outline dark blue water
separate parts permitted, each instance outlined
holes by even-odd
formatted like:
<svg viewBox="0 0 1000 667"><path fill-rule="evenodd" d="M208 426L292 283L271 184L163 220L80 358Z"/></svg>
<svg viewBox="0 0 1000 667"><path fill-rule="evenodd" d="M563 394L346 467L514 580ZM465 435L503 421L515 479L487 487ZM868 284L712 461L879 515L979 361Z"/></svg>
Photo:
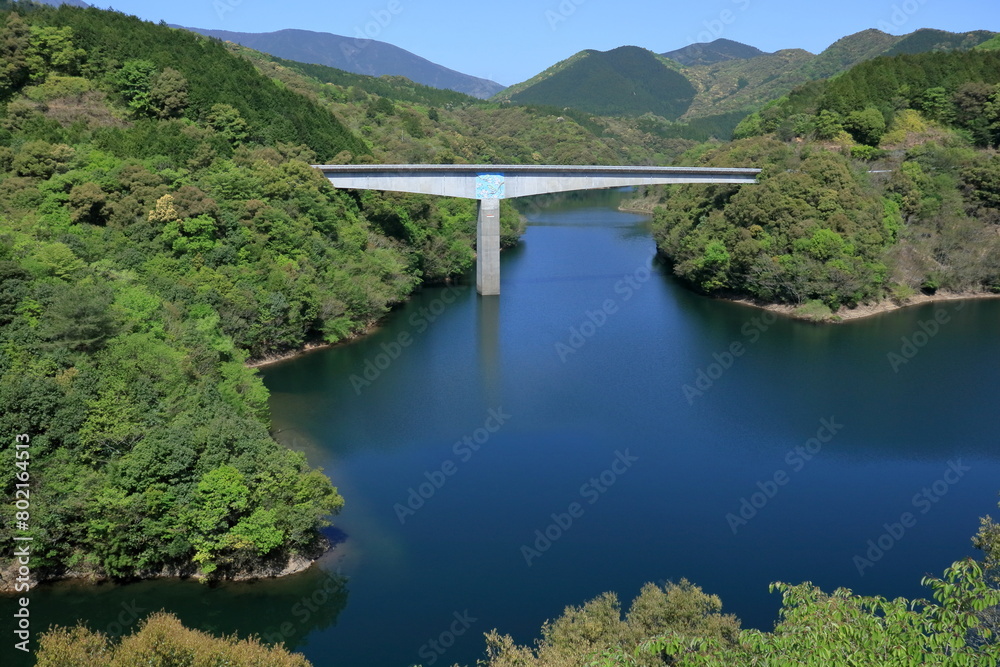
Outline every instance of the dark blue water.
<svg viewBox="0 0 1000 667"><path fill-rule="evenodd" d="M271 637L282 636L317 665L384 666L474 664L483 651L483 633L495 628L530 644L544 621L605 591L616 591L626 606L645 582L687 578L720 597L747 625L770 629L780 602L767 583L811 581L827 590L843 586L864 594L924 596L919 580L970 554L979 516L995 511L1000 479L994 423L998 401L1000 301L955 302L919 307L832 327L772 317L759 310L696 296L674 282L658 262L644 217L615 211L612 194L547 207L532 218L522 246L502 256L502 296L482 299L470 287L429 289L391 315L379 331L358 342L264 369L278 437L326 469L348 502L331 535L341 543L322 563L322 571L339 571L348 580L306 616L300 602L323 588L322 572L306 583L272 582L266 588L181 589L175 582L111 589L86 596L112 610L131 594L149 607L187 602L186 620L194 625L239 610L242 626ZM33 594L51 617L74 612L58 586ZM900 353L905 339L915 345L894 369L888 353Z"/></svg>

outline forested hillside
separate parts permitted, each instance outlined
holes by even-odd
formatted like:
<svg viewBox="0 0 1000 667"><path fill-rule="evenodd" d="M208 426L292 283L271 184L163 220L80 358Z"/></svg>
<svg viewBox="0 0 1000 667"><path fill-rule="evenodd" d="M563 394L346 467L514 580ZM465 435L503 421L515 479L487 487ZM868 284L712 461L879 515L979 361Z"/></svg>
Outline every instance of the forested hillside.
<svg viewBox="0 0 1000 667"><path fill-rule="evenodd" d="M344 502L328 478L268 436L267 390L245 361L319 342L335 342L365 329L424 281L447 280L473 263L474 202L337 192L308 164L369 155L370 148L315 99L265 77L219 42L99 9L17 7L0 2L0 103L0 416L4 488L13 488L15 434L29 434L34 574L43 577L69 573L129 578L166 571L223 575L280 571L294 557L313 556L322 545L319 531ZM10 541L16 508L5 504L0 534ZM505 241L517 240L517 217L504 208Z"/></svg>
<svg viewBox="0 0 1000 667"><path fill-rule="evenodd" d="M639 117L642 129L663 138L680 138L702 141L712 138L728 140L740 118L806 83L835 76L860 63L885 55L970 50L989 40L995 33L983 30L960 33L923 29L898 37L872 28L840 39L817 55L794 47L767 54L749 46L722 39L665 53L666 64L652 53L636 47L622 47L605 52L589 50L578 53L526 81L510 87L498 94L495 99L577 109L600 115Z"/></svg>
<svg viewBox="0 0 1000 667"><path fill-rule="evenodd" d="M527 86L501 93L501 97L522 103L570 107L591 113L610 116L626 116L650 113L674 121L687 110L694 98L695 90L684 76L664 58L639 47L624 46L606 52L586 51L558 70L558 75L545 76Z"/></svg>
<svg viewBox="0 0 1000 667"><path fill-rule="evenodd" d="M725 186L675 188L665 194L655 218L654 233L662 252L673 262L674 272L705 293L745 295L768 303L808 304L814 314L892 297L902 301L918 291L982 292L1000 290L1000 241L995 229L1000 217L1000 159L994 150L1000 143L1000 58L994 50L885 57L861 64L842 76L798 89L786 98L745 119L736 130L740 140L697 155L695 163L719 166L763 166L760 185L741 189Z"/></svg>

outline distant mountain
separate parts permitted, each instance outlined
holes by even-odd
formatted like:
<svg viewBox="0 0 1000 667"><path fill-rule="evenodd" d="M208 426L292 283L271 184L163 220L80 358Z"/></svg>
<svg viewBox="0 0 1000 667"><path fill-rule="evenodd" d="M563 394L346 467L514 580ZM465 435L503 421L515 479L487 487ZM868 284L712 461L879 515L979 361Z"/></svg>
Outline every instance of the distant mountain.
<svg viewBox="0 0 1000 667"><path fill-rule="evenodd" d="M904 37L885 53L885 55L912 54L933 51L970 50L992 38L997 34L989 31L974 31L963 33L953 33L945 31L932 29L920 29Z"/></svg>
<svg viewBox="0 0 1000 667"><path fill-rule="evenodd" d="M807 82L831 77L878 56L943 50L970 49L990 39L995 33L984 31L960 33L923 29L907 35L894 36L872 28L840 39L816 56L800 49L780 51L743 60L728 60L711 65L686 68L682 71L699 91L685 118L693 118L754 108L779 97Z"/></svg>
<svg viewBox="0 0 1000 667"><path fill-rule="evenodd" d="M803 49L785 49L746 60L731 60L710 65L685 68L683 72L696 88L698 92L684 119L701 117L750 109L780 96L810 79L802 70L817 57Z"/></svg>
<svg viewBox="0 0 1000 667"><path fill-rule="evenodd" d="M58 6L64 4L82 8L87 8L92 6L81 0L28 0L42 4L53 6Z"/></svg>
<svg viewBox="0 0 1000 667"><path fill-rule="evenodd" d="M903 38L899 36L894 36L876 29L869 29L841 38L816 56L802 68L802 75L810 80L826 78L847 70L854 65L884 54Z"/></svg>
<svg viewBox="0 0 1000 667"><path fill-rule="evenodd" d="M645 49L632 46L625 46L605 52L593 50L583 51L543 72L530 80L504 91L497 98L522 103L576 108L593 114L618 116L641 115L649 112L673 120L686 112L697 92L674 62Z"/></svg>
<svg viewBox="0 0 1000 667"><path fill-rule="evenodd" d="M437 88L457 91L479 98L488 98L505 88L496 82L463 74L434 63L405 50L387 43L374 40L346 37L328 33L289 29L266 33L245 33L195 28L185 28L194 32L232 42L285 59L328 66L354 73L375 76L389 75L406 77L417 83Z"/></svg>
<svg viewBox="0 0 1000 667"><path fill-rule="evenodd" d="M985 30L959 33L925 29L897 37L872 28L840 39L817 55L801 49L785 49L770 53L732 40L720 39L657 55L637 47L622 47L608 52L582 51L522 83L516 84L497 95L495 99L573 108L601 115L642 115L651 113L671 121L706 121L711 128L732 128L742 116L808 82L835 76L860 63L885 55L983 48L1000 48L994 33Z"/></svg>
<svg viewBox="0 0 1000 667"><path fill-rule="evenodd" d="M686 47L660 54L685 66L709 65L724 61L741 59L745 60L768 54L752 46L726 39L718 39L707 43L693 43Z"/></svg>

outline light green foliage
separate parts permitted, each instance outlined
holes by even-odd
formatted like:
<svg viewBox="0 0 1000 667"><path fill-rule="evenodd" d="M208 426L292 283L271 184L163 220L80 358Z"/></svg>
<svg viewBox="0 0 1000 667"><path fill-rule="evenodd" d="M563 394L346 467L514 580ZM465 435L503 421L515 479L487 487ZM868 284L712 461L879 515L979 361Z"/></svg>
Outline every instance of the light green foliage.
<svg viewBox="0 0 1000 667"><path fill-rule="evenodd" d="M578 607L567 607L562 616L543 625L541 638L534 649L516 645L510 636L501 635L495 630L486 635L488 660L483 663L486 667L574 667L591 663L593 656L603 653L608 657L632 654L650 637L668 632L691 638L710 638L725 643L732 641L740 629L735 616L721 614L722 603L717 596L705 594L699 587L683 579L678 583L669 582L663 587L648 582L632 603L623 620L617 595L606 593ZM637 664L645 667L663 663L655 656L642 656Z"/></svg>
<svg viewBox="0 0 1000 667"><path fill-rule="evenodd" d="M155 665L159 667L202 666L255 667L310 667L311 663L300 654L287 652L282 646L270 647L256 639L240 640L235 637L216 638L206 633L186 628L174 615L158 612L144 619L138 630L116 642L103 633L92 631L81 625L71 628L55 627L40 635L36 663L38 667L131 667L135 665Z"/></svg>
<svg viewBox="0 0 1000 667"><path fill-rule="evenodd" d="M74 151L70 146L63 144L52 144L46 141L39 140L25 143L20 149L13 160L13 170L18 176L45 178L49 178L57 172L65 171L74 155Z"/></svg>
<svg viewBox="0 0 1000 667"><path fill-rule="evenodd" d="M255 550L258 555L264 555L282 545L285 540L285 535L276 525L276 511L272 509L258 509L252 514L241 519L232 529L228 536L232 542L233 548L244 548L249 547Z"/></svg>
<svg viewBox="0 0 1000 667"><path fill-rule="evenodd" d="M819 139L828 140L834 139L838 134L844 130L843 120L839 113L824 109L817 116L815 122L815 128L816 134Z"/></svg>
<svg viewBox="0 0 1000 667"><path fill-rule="evenodd" d="M60 98L79 96L91 91L93 87L92 83L87 79L75 76L62 76L53 74L48 76L41 84L25 88L24 93L27 98L36 102L45 102Z"/></svg>
<svg viewBox="0 0 1000 667"><path fill-rule="evenodd" d="M155 112L155 107L152 100L151 93L153 79L157 72L155 64L148 60L134 59L125 62L114 76L114 82L118 88L119 92L128 104L129 108L138 115L149 115Z"/></svg>
<svg viewBox="0 0 1000 667"><path fill-rule="evenodd" d="M196 217L183 220L172 220L166 223L162 235L164 241L176 254L195 254L208 252L215 247L216 221L208 215L200 215Z"/></svg>
<svg viewBox="0 0 1000 667"><path fill-rule="evenodd" d="M30 31L29 44L25 54L25 58L33 82L40 82L52 72L69 75L76 74L82 61L86 56L86 51L75 46L73 29L69 26L61 27L32 25Z"/></svg>
<svg viewBox="0 0 1000 667"><path fill-rule="evenodd" d="M873 161L883 156L885 154L875 147L866 145L851 146L850 153L852 158L865 161Z"/></svg>
<svg viewBox="0 0 1000 667"><path fill-rule="evenodd" d="M34 260L29 264L39 276L52 276L64 280L70 280L79 275L86 265L65 243L56 242L40 244L30 259Z"/></svg>
<svg viewBox="0 0 1000 667"><path fill-rule="evenodd" d="M709 638L692 638L674 633L653 639L638 654L664 654L675 664L682 666L730 667L734 665L877 665L891 667L917 665L934 665L963 667L994 666L1000 658L1000 646L983 623L983 613L1000 602L1000 592L985 585L982 568L972 560L955 562L941 578L926 577L923 582L933 590L934 601L859 596L846 589L839 589L829 596L808 583L793 585L778 583L771 586L783 595L781 620L772 633L744 629L734 643L728 644ZM621 655L620 665L636 664L629 656Z"/></svg>
<svg viewBox="0 0 1000 667"><path fill-rule="evenodd" d="M833 313L830 307L822 301L814 299L806 302L796 308L794 312L795 316L799 318L811 321L818 322L828 321L832 319Z"/></svg>
<svg viewBox="0 0 1000 667"><path fill-rule="evenodd" d="M19 88L27 82L29 77L29 70L26 56L30 41L30 29L16 12L11 12L5 16L4 26L0 32L0 90L6 93Z"/></svg>
<svg viewBox="0 0 1000 667"><path fill-rule="evenodd" d="M242 117L238 109L228 104L215 104L207 118L208 125L220 133L231 145L236 146L242 145L249 136L249 126Z"/></svg>
<svg viewBox="0 0 1000 667"><path fill-rule="evenodd" d="M947 90L943 87L937 86L926 89L920 96L917 101L917 108L926 116L934 120L943 121L949 120L949 115L951 111L951 100Z"/></svg>

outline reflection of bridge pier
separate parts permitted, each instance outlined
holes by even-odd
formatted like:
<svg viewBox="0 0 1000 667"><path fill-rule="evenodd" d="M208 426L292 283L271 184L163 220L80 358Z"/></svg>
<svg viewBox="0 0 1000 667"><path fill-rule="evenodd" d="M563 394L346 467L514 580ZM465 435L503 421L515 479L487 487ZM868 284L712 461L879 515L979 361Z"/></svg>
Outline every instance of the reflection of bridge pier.
<svg viewBox="0 0 1000 667"><path fill-rule="evenodd" d="M483 296L499 294L500 199L579 190L602 189L633 186L687 183L727 183L740 184L755 183L760 169L616 166L479 165L314 165L339 189L368 189L459 197L479 200L477 231L477 289Z"/></svg>
<svg viewBox="0 0 1000 667"><path fill-rule="evenodd" d="M500 300L497 295L489 296L484 295L479 300L479 306L477 314L478 322L479 359L481 366L481 376L483 380L483 393L488 406L501 406L502 379L501 374L502 369L500 347Z"/></svg>

